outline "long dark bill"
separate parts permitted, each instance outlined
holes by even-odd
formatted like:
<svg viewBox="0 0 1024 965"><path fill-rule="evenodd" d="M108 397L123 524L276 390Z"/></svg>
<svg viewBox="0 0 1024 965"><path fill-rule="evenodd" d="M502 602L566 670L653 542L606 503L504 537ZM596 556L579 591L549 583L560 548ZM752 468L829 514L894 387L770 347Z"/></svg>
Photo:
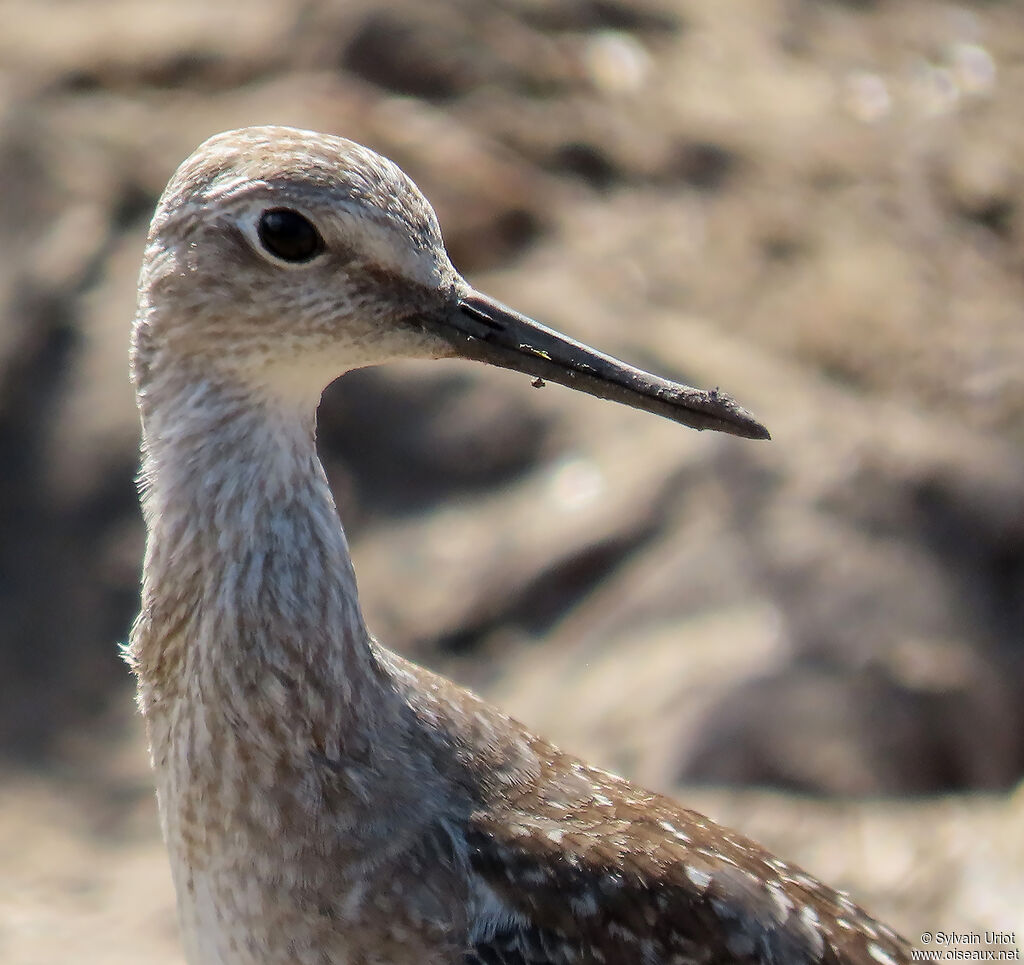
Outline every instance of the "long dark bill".
<svg viewBox="0 0 1024 965"><path fill-rule="evenodd" d="M719 390L703 390L665 380L633 367L558 333L482 294L472 291L463 295L435 331L453 344L459 355L540 378L670 419L692 428L716 430L751 439L770 439L769 431L748 412Z"/></svg>

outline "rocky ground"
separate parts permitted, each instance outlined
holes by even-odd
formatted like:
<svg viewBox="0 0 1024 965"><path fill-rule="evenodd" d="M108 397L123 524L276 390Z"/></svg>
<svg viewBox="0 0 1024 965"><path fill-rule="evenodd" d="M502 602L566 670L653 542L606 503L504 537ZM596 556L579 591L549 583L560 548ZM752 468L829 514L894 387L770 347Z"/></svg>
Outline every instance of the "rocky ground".
<svg viewBox="0 0 1024 965"><path fill-rule="evenodd" d="M410 364L350 375L328 390L321 416L321 447L351 540L369 622L382 641L468 683L561 744L657 788L670 790L843 886L914 939L924 930L1024 929L1024 701L1024 226L1019 203L1024 156L1024 22L1012 1L955 6L920 0L642 0L409 0L393 3L262 0L0 0L0 730L0 958L8 963L178 961L171 900L127 674L115 655L132 617L143 534L132 491L138 429L124 362L142 241L155 200L176 164L211 132L252 123L283 123L346 134L398 160L435 202L455 264L479 287L578 337L665 374L729 391L770 425L772 444L709 437L514 375L458 363Z"/></svg>

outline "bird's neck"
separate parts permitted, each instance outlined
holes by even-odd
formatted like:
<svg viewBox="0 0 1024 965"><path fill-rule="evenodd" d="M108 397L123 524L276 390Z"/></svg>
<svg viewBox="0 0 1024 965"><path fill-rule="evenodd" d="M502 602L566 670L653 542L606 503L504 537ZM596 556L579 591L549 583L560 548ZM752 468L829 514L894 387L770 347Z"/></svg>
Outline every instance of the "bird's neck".
<svg viewBox="0 0 1024 965"><path fill-rule="evenodd" d="M273 687L304 685L310 677L342 703L370 689L362 678L377 672L360 608L346 540L315 447L315 398L284 401L224 383L197 380L140 392L143 427L142 498L148 533L141 611L129 651L139 676L142 705L180 694L183 687L208 684L249 694Z"/></svg>

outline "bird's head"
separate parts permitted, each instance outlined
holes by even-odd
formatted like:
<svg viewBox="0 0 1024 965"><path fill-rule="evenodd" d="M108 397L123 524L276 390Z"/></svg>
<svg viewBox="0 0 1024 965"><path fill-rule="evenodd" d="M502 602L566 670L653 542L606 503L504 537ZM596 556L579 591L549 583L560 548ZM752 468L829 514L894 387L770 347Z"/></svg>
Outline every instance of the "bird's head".
<svg viewBox="0 0 1024 965"><path fill-rule="evenodd" d="M675 384L632 368L554 332L473 290L456 272L446 254L435 212L411 180L392 162L347 139L280 127L259 127L222 133L207 141L181 165L164 192L151 225L140 283L140 298L133 338L132 374L141 399L163 378L216 379L277 395L316 399L325 385L347 370L399 358L463 356L510 368L669 417L683 424L757 438L768 436L763 427L726 396Z"/></svg>

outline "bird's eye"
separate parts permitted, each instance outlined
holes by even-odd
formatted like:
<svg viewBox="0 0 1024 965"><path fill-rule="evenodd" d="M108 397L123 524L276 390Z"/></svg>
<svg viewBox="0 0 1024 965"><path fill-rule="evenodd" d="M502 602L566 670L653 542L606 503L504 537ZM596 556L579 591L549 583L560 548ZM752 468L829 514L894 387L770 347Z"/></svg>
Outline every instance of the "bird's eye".
<svg viewBox="0 0 1024 965"><path fill-rule="evenodd" d="M305 217L297 211L286 208L273 208L262 212L257 229L260 242L267 251L285 261L293 263L302 263L310 261L324 250L325 246L323 239L316 227Z"/></svg>

